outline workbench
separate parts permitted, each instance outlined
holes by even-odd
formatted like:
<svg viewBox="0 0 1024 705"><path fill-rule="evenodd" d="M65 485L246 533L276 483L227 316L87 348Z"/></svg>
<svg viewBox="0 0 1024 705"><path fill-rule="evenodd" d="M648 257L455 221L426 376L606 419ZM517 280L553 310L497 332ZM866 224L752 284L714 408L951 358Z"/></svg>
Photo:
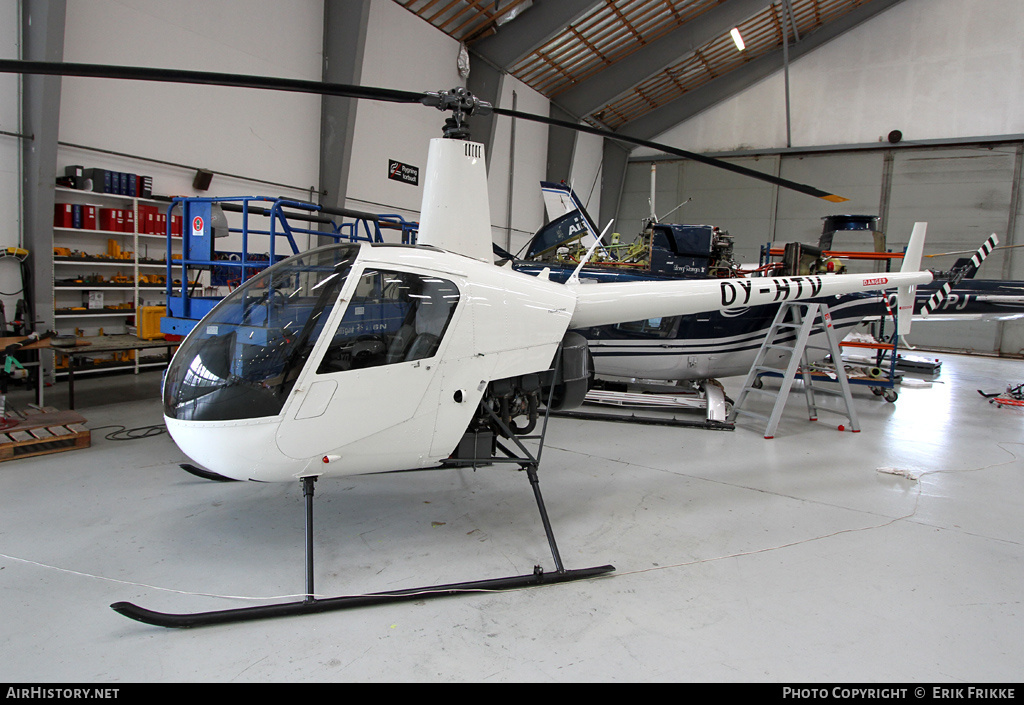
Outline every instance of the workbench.
<svg viewBox="0 0 1024 705"><path fill-rule="evenodd" d="M75 364L79 359L88 356L127 351L137 351L154 348L166 348L169 360L173 348L177 347L181 341L169 341L164 339L144 340L132 335L107 335L99 337L87 337L79 339L80 343L73 347L53 347L54 350L68 356L68 395L69 409L75 409L74 396L74 383L76 370L81 371L89 368Z"/></svg>

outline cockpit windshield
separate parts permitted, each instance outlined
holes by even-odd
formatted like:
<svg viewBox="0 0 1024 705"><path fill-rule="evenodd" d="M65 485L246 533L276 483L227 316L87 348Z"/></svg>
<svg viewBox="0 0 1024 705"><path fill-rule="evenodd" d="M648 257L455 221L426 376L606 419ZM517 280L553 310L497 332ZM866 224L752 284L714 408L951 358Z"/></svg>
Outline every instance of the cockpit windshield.
<svg viewBox="0 0 1024 705"><path fill-rule="evenodd" d="M180 348L166 374L163 394L165 415L171 418L193 420L226 420L264 417L279 414L337 300L359 251L359 245L333 245L309 251L288 259L252 278L227 296L197 326Z"/></svg>

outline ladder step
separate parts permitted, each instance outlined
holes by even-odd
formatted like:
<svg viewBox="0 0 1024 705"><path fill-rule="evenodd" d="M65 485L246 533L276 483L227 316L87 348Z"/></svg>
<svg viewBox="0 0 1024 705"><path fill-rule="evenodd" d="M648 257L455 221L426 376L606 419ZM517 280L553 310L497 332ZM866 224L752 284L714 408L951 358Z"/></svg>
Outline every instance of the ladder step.
<svg viewBox="0 0 1024 705"><path fill-rule="evenodd" d="M781 306L761 347L757 362L763 362L768 350L785 351L790 357L790 364L783 368L760 364L754 364L747 378L752 382L759 372L781 377L785 389L797 376L794 363L798 362L794 355L801 355L800 361L806 361L807 350L824 351L831 354L838 348L834 330L824 324L828 319L828 307L824 304L806 304L788 303ZM769 421L765 432L765 438L772 438L786 399L781 395L782 388L769 390L750 386L745 381L739 402L733 406L732 418L741 413ZM817 393L846 398L846 413L838 412L848 418L854 430L858 426L848 388L845 393L841 390L823 389L815 385L813 379L808 378L805 385L808 396L808 407L812 420L817 418L818 408L814 403L811 394ZM776 397L771 416L740 408L747 392L755 392ZM800 331L791 345L774 342L777 335L784 330L796 330ZM808 344L807 335L811 332L823 332L829 343L829 347ZM787 312L792 311L795 318L801 318L798 307L805 307L808 313L800 321L782 322ZM846 374L840 368L837 379L817 380L823 382L842 382ZM822 323L817 323L818 312L820 312ZM800 376L813 373L800 371Z"/></svg>
<svg viewBox="0 0 1024 705"><path fill-rule="evenodd" d="M824 388L820 388L814 385L813 390L815 394L822 394L830 396L841 397L845 396L840 390L836 390Z"/></svg>
<svg viewBox="0 0 1024 705"><path fill-rule="evenodd" d="M759 388L751 386L743 387L743 391L748 392L755 392L771 396L778 396L779 392L778 390Z"/></svg>

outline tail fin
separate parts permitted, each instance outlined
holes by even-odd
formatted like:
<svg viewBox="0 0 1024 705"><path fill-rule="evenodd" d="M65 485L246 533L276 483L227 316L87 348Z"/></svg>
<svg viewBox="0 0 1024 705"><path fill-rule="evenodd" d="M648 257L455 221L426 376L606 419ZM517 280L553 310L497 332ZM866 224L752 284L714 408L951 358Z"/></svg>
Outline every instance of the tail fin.
<svg viewBox="0 0 1024 705"><path fill-rule="evenodd" d="M956 274L944 283L940 289L933 294L923 307L922 312L925 316L932 313L942 304L949 295L952 288L958 284L966 277L972 277L982 263L998 244L999 238L994 232L971 258L968 265L959 270Z"/></svg>
<svg viewBox="0 0 1024 705"><path fill-rule="evenodd" d="M599 234L597 226L580 199L571 186L563 182L559 183L542 181L541 188L547 214L550 221L554 221L570 213L579 212L589 237L597 238ZM603 253L604 246L600 245ZM586 236L582 241L586 243Z"/></svg>
<svg viewBox="0 0 1024 705"><path fill-rule="evenodd" d="M897 335L904 336L910 332L916 293L916 285L906 285L897 287ZM914 226L908 246L904 256L901 272L914 272L919 270L922 256L927 225L925 222L917 222Z"/></svg>

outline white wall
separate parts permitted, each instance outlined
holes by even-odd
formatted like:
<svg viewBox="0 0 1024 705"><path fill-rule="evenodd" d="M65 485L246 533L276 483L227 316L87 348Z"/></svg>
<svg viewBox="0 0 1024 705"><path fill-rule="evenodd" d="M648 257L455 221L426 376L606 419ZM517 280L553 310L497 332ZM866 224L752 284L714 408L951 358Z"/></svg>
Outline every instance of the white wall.
<svg viewBox="0 0 1024 705"><path fill-rule="evenodd" d="M820 146L877 142L894 129L902 130L905 141L1015 134L1024 133L1024 50L1024 3L1019 0L906 0L792 63L790 69L793 146ZM786 147L784 80L782 71L657 137L657 141L700 152L777 148ZM637 149L633 156L649 156L652 151Z"/></svg>
<svg viewBox="0 0 1024 705"><path fill-rule="evenodd" d="M155 194L227 196L262 195L309 199L308 188L319 184L320 96L218 87L64 77L62 86L57 173L72 164L153 175ZM321 80L323 0L174 0L67 0L64 61L171 68ZM359 101L357 109L345 206L377 213L394 213L417 220L423 188L387 179L388 158L425 168L428 139L440 136L446 114L426 106ZM361 84L414 91L449 89L466 83L457 70L458 43L391 0L372 0ZM547 128L521 122L517 127L513 227L517 238L530 236L545 220L539 185L545 172ZM508 119L499 118L492 158L505 162L489 169L494 236L504 243L508 178ZM547 115L548 100L511 78L498 104L510 105L512 88L518 92L520 109ZM154 164L143 157L239 175L238 179L217 174L207 192L192 189L193 170ZM0 23L12 35L20 23L12 3L4 3ZM140 156L140 160L104 154L70 144ZM3 221L0 237L16 238L14 226ZM3 170L16 159L0 163L0 199L5 197ZM3 34L0 43L5 51L15 52L14 41ZM16 98L4 101L0 119L7 120L8 105L17 105ZM255 179L296 188L260 184ZM12 287L0 279L1 291Z"/></svg>
<svg viewBox="0 0 1024 705"><path fill-rule="evenodd" d="M504 116L497 116L494 138L489 159L489 190L493 237L494 241L514 254L524 246L546 220L540 182L545 179L546 170L548 127L531 121L515 120L515 146L512 190L513 198L511 225L511 238L507 225L512 119ZM505 76L497 106L511 110L515 91L517 111L549 116L549 101L537 92L511 76Z"/></svg>
<svg viewBox="0 0 1024 705"><path fill-rule="evenodd" d="M320 96L230 88L98 79L63 78L59 140L307 188L318 183ZM237 73L321 80L323 4L321 0L282 3L271 0L177 0L171 3L154 0L67 0L64 61L87 62ZM191 187L191 173L139 165L140 172L153 174L156 194L198 195ZM256 186L215 177L207 195L252 195ZM57 173L69 162L104 168L109 160L78 150L61 150ZM260 194L279 195L280 188L267 187Z"/></svg>
<svg viewBox="0 0 1024 705"><path fill-rule="evenodd" d="M416 219L420 207L429 138L440 137L445 115L436 109L416 104L396 104L364 100L357 103L349 181L346 196L346 207L374 212L396 212L406 217ZM360 85L412 91L446 90L466 84L457 71L458 43L391 0L371 3ZM420 184L416 186L387 179L388 159L394 159L420 168Z"/></svg>
<svg viewBox="0 0 1024 705"><path fill-rule="evenodd" d="M373 212L392 212L417 221L423 190L422 182L429 140L441 136L446 114L423 106L361 101L357 105L351 166L345 206ZM412 91L446 90L467 85L456 69L460 44L391 0L377 0L371 4L361 85ZM547 144L547 127L518 120L516 127L516 147L514 175L513 249L544 223L543 204L539 183L544 178ZM507 205L511 119L497 116L493 145L488 156L488 181L492 228L494 240L504 247L507 239ZM511 109L513 89L516 93L518 110L548 115L548 100L512 77L505 77L498 105ZM420 167L421 181L418 187L386 178L389 158ZM469 120L471 132L475 121Z"/></svg>
<svg viewBox="0 0 1024 705"><path fill-rule="evenodd" d="M600 213L602 182L603 150L604 138L580 132L582 133L577 133L576 142L571 171L571 182L574 190L583 203L591 217L596 221ZM603 229L606 223L599 223L599 228Z"/></svg>

